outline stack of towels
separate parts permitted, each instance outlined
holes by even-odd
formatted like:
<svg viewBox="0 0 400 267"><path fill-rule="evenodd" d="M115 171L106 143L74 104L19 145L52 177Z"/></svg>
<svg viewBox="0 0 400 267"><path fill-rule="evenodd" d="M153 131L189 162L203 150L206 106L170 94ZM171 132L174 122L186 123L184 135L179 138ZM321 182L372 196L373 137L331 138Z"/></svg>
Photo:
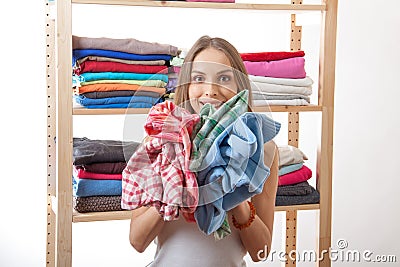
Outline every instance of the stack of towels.
<svg viewBox="0 0 400 267"><path fill-rule="evenodd" d="M303 204L312 204L319 203L319 192L307 182L312 176L312 171L308 167L304 165L304 160L308 159L306 155L298 148L288 145L285 146L278 146L279 152L279 176L276 200L276 206L298 205Z"/></svg>
<svg viewBox="0 0 400 267"><path fill-rule="evenodd" d="M83 138L73 138L73 205L75 210L79 212L88 212L111 211L122 210L121 205L122 183L122 172L126 165L126 160L132 155L139 145L137 142L124 142L116 140L92 140L83 136Z"/></svg>
<svg viewBox="0 0 400 267"><path fill-rule="evenodd" d="M243 61L250 78L254 106L281 105L309 105L312 92L312 88L313 80L306 75L305 64L304 51L288 52L283 51L281 52L269 52L247 53L241 53L241 57Z"/></svg>
<svg viewBox="0 0 400 267"><path fill-rule="evenodd" d="M178 48L171 45L140 41L132 38L127 39L95 38L72 36L73 58L73 79L75 87L75 96L76 106L81 106L88 108L149 108L155 104L162 101L162 97L165 93L168 82L168 75L173 69L169 68L171 58L179 54Z"/></svg>

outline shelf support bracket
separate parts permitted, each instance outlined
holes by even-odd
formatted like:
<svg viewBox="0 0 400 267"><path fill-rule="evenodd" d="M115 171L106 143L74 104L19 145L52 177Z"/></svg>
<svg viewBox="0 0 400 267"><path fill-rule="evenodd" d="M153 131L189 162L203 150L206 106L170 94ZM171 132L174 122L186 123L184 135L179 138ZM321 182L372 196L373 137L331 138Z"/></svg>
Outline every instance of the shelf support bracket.
<svg viewBox="0 0 400 267"><path fill-rule="evenodd" d="M55 3L48 0L45 0L45 4L46 24L45 28L46 38L46 87L47 99L47 225L46 248L46 267L55 267L56 218L56 214L53 209L52 201L56 194L56 146L55 142L56 130L56 84L55 61L55 20L51 15L51 11Z"/></svg>

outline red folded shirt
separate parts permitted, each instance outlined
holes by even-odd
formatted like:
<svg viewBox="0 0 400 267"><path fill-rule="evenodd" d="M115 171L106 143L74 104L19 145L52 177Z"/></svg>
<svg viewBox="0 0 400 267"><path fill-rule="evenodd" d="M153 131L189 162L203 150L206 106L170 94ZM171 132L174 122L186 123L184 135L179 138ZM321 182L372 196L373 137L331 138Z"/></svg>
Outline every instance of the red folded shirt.
<svg viewBox="0 0 400 267"><path fill-rule="evenodd" d="M296 57L302 57L305 55L304 51L298 51L292 52L283 51L279 52L268 52L248 53L241 53L240 55L243 61L270 61L279 60Z"/></svg>
<svg viewBox="0 0 400 267"><path fill-rule="evenodd" d="M278 181L278 185L289 185L298 183L306 181L312 177L312 172L307 166L303 165L303 167L296 171L291 172L284 175L279 176Z"/></svg>
<svg viewBox="0 0 400 267"><path fill-rule="evenodd" d="M148 65L144 65L128 64L116 62L104 61L86 61L82 63L74 70L75 74L79 75L86 72L120 72L143 73L161 73L165 74L168 73L168 66Z"/></svg>
<svg viewBox="0 0 400 267"><path fill-rule="evenodd" d="M73 172L75 176L76 177L80 179L86 179L105 180L122 180L122 173L117 174L113 174L95 173L89 172L82 169L76 168L74 165Z"/></svg>

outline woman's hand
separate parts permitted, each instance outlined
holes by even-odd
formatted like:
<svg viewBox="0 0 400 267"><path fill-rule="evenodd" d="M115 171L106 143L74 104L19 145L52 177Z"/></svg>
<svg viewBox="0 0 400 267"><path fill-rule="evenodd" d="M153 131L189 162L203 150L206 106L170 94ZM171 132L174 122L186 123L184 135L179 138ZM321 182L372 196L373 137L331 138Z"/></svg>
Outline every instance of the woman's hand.
<svg viewBox="0 0 400 267"><path fill-rule="evenodd" d="M155 207L140 207L140 208L133 210L131 219L129 239L131 244L138 252L142 253L161 231L163 227L165 222L158 212Z"/></svg>
<svg viewBox="0 0 400 267"><path fill-rule="evenodd" d="M254 221L247 227L239 231L240 239L254 262L266 259L271 247L275 204L276 193L278 182L278 161L279 159L278 150L274 142L265 143L264 148L265 152L268 153L265 157L265 165L270 166L270 175L264 184L262 192L251 199L256 209L256 215ZM250 217L250 207L246 200L230 211L229 214L234 216L238 224L246 224ZM233 224L230 217L230 224L233 229Z"/></svg>

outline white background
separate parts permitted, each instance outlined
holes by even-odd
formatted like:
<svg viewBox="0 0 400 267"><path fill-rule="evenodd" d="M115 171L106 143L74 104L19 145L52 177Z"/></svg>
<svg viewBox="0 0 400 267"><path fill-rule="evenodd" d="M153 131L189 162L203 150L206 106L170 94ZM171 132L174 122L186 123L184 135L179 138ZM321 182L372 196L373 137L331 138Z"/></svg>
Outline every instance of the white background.
<svg viewBox="0 0 400 267"><path fill-rule="evenodd" d="M333 249L337 249L336 240L345 239L348 243L348 249L361 251L370 250L374 255L396 255L399 263L400 258L399 233L397 229L399 218L400 185L396 166L399 159L400 113L397 108L400 89L398 83L400 55L398 51L400 20L397 13L400 7L400 1L354 0L339 1L337 49L335 108L333 195ZM24 1L4 2L0 10L1 30L1 88L3 99L1 105L1 139L2 163L0 203L2 212L0 227L0 266L46 266L46 127L45 18L44 1ZM164 42L187 48L202 34L224 37L233 43L241 52L288 49L288 40L280 37L279 33L287 38L287 19L274 15L267 21L261 12L250 12L250 14L216 11L193 13L158 13L154 11L151 22L143 20L142 9L106 9L96 9L101 15L94 19L87 17L74 21L74 34L91 36L132 37L143 40ZM154 249L153 245L143 254L138 254L130 246L128 240L129 221L82 223L73 225L73 266L142 266L151 259ZM94 118L77 117L73 135L101 138L123 138L124 118L111 116ZM303 48L306 52L307 72L314 77L317 70L316 54L318 35L315 16L300 19L303 24ZM298 235L298 250L314 249L317 238L317 224L315 212L300 212L299 216ZM310 158L308 165L315 166L316 126L312 122L318 119L318 115L302 115L301 120L307 122L309 126L301 128L300 146ZM281 250L282 217L280 213L276 213L273 250ZM368 266L366 262L354 263L337 261L333 266ZM398 266L398 263L370 263L369 266ZM262 263L254 266L281 266L276 258L272 263ZM88 10L73 10L77 16L84 17ZM299 266L313 266L313 263L299 263ZM277 141L285 141L284 133ZM281 119L279 114L274 114L274 118ZM100 124L100 128L92 127Z"/></svg>

